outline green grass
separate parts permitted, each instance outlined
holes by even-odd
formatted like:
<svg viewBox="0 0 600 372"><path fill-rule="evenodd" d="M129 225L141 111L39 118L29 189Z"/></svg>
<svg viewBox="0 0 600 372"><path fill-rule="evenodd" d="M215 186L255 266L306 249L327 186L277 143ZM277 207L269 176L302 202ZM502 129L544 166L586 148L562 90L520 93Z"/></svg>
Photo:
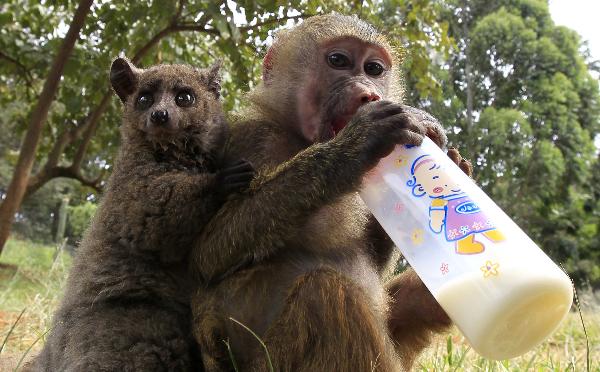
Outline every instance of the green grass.
<svg viewBox="0 0 600 372"><path fill-rule="evenodd" d="M587 371L586 359L587 353L586 340L578 313L570 313L565 321L554 335L535 349L524 355L510 360L500 361L494 361L483 358L471 349L460 333L456 330L449 336L438 338L434 344L421 357L416 370L423 371L545 371ZM586 326L590 348L590 371L600 371L600 316L598 312L584 310L583 316Z"/></svg>
<svg viewBox="0 0 600 372"><path fill-rule="evenodd" d="M4 340L6 336L11 332L0 355L0 371L12 370L23 356L27 359L36 353L43 343L43 337L49 328L53 311L59 302L71 262L71 257L59 245L51 246L41 245L30 242L11 239L7 243L0 259L0 340Z"/></svg>
<svg viewBox="0 0 600 372"><path fill-rule="evenodd" d="M0 352L0 371L12 371L26 352L25 360L36 354L42 346L45 333L49 328L52 314L60 299L72 258L58 246L46 246L13 239L8 242L0 259L0 344L10 331L5 347ZM573 312L554 335L537 348L521 357L506 361L491 361L477 355L468 345L460 333L455 329L451 335L437 338L432 346L417 361L415 370L422 371L586 371L586 340L578 313ZM581 295L583 315L587 328L591 362L590 371L600 371L600 314L597 301L590 293ZM24 310L21 318L16 322L19 314Z"/></svg>

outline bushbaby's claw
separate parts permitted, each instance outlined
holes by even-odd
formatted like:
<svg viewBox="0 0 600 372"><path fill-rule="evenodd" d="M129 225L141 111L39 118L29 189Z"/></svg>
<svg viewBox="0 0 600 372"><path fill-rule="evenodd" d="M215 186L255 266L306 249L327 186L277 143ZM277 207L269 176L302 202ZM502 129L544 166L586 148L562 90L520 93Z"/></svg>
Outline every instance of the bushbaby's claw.
<svg viewBox="0 0 600 372"><path fill-rule="evenodd" d="M248 188L255 175L255 171L251 163L245 160L239 160L232 165L223 169L217 174L218 182L221 187L221 193L225 196L232 193L241 192Z"/></svg>

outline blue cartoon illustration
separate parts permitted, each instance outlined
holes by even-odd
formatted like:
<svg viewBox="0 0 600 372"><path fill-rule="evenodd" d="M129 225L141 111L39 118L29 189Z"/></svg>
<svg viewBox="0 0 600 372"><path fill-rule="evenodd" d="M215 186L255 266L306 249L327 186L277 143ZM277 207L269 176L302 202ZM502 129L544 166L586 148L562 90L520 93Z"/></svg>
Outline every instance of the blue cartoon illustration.
<svg viewBox="0 0 600 372"><path fill-rule="evenodd" d="M426 154L419 157L412 162L411 171L412 179L407 182L407 186L412 187L412 194L416 197L422 197L426 195L432 200L429 209L429 224L431 231L438 234L443 233L447 241L455 243L457 254L475 254L483 252L485 248L484 244L475 240L476 234L481 234L492 242L499 242L505 240L503 234L494 227L493 223L480 209L475 202L471 200L469 196L462 192L459 185L452 180L438 163L431 156Z"/></svg>

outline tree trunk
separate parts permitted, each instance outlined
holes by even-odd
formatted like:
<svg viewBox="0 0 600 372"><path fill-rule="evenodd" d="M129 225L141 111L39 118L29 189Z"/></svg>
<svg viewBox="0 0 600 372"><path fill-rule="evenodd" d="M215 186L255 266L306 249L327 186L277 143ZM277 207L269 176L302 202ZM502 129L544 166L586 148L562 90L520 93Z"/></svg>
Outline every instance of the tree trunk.
<svg viewBox="0 0 600 372"><path fill-rule="evenodd" d="M32 113L28 128L20 150L19 157L13 175L3 202L0 206L0 254L8 238L15 214L18 210L25 193L42 130L47 118L49 109L56 93L66 63L79 36L80 31L90 10L93 0L81 0L76 11L68 31L58 53L54 59L41 93L37 104Z"/></svg>
<svg viewBox="0 0 600 372"><path fill-rule="evenodd" d="M67 196L64 196L61 201L60 206L58 210L57 221L57 227L54 241L57 243L62 243L65 235L67 218L69 199Z"/></svg>
<svg viewBox="0 0 600 372"><path fill-rule="evenodd" d="M474 98L472 65L470 58L470 29L472 25L472 11L469 0L463 0L461 4L462 9L461 16L461 29L459 32L463 41L464 41L465 47L463 52L465 56L465 65L464 69L466 84L465 92L466 96L466 113L464 131L461 135L465 140L465 148L469 150L474 156L477 140L473 136L473 114Z"/></svg>
<svg viewBox="0 0 600 372"><path fill-rule="evenodd" d="M469 53L470 53L470 44L469 31L467 25L467 17L465 16L462 23L462 28L463 36L465 44L465 66L466 88L466 129L464 137L468 139L471 134L473 125L473 92L472 69ZM466 13L466 6L464 10Z"/></svg>

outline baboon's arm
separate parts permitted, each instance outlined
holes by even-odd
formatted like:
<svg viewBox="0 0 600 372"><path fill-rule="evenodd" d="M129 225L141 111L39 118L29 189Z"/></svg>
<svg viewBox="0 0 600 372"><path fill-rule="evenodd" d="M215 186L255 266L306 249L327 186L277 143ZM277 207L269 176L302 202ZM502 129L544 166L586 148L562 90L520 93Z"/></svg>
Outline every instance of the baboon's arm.
<svg viewBox="0 0 600 372"><path fill-rule="evenodd" d="M249 193L238 199L226 203L205 227L192 252L192 271L206 281L211 281L247 263L264 259L293 239L303 239L298 233L313 213L321 207L350 192L357 190L364 174L375 166L381 158L389 154L398 143L419 145L426 128L412 120L405 112L402 106L386 101L379 101L362 106L347 126L332 140L311 145L280 165L272 172L258 176L252 184ZM263 143L256 143L256 148L264 152L266 157L278 155L269 153ZM254 137L250 134L241 140L251 141ZM243 155L233 149L232 154Z"/></svg>
<svg viewBox="0 0 600 372"><path fill-rule="evenodd" d="M192 255L192 270L209 282L246 263L262 260L297 236L296 232L304 225L310 215L320 207L355 189L360 181L361 167L355 154L332 141L313 145L267 174L261 174L252 182L249 192L235 199L228 201L207 224L196 243Z"/></svg>

